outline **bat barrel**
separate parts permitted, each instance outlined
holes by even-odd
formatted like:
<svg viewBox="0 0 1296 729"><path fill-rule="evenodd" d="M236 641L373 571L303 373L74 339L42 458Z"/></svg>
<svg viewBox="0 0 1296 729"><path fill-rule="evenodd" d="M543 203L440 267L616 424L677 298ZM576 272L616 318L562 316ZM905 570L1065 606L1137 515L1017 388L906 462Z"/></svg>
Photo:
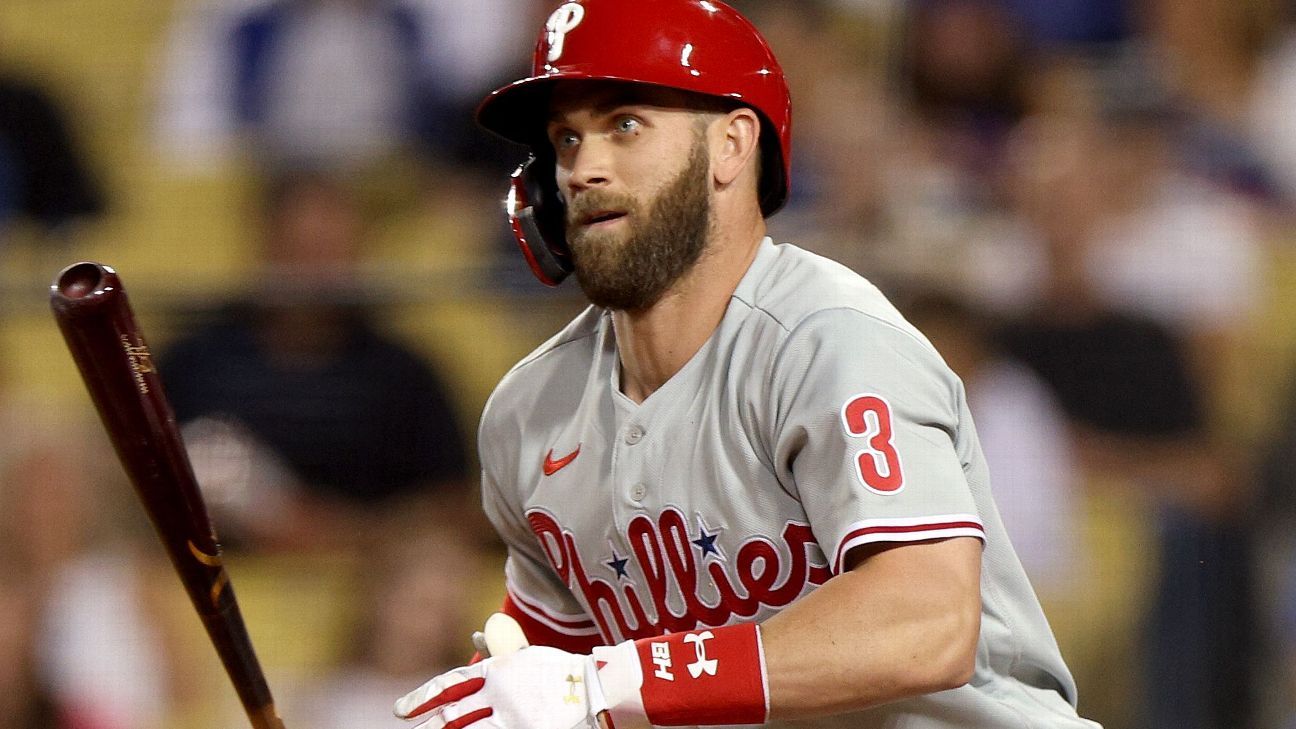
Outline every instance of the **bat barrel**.
<svg viewBox="0 0 1296 729"><path fill-rule="evenodd" d="M51 285L50 299L55 318L118 456L211 639L255 729L282 729L221 559L220 549L151 353L136 322L125 291L114 269L94 262L80 262L63 269Z"/></svg>

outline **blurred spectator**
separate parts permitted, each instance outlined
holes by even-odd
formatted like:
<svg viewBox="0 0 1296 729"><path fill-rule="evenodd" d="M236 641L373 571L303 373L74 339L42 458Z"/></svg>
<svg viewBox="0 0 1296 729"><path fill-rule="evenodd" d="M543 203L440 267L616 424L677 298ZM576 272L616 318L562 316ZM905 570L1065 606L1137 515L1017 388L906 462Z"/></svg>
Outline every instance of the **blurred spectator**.
<svg viewBox="0 0 1296 729"><path fill-rule="evenodd" d="M1288 2L1286 21L1274 35L1273 41L1264 54L1253 84L1248 108L1250 117L1250 140L1262 156L1268 171L1280 184L1289 206L1296 203L1296 114L1291 110L1296 109L1296 3Z"/></svg>
<svg viewBox="0 0 1296 729"><path fill-rule="evenodd" d="M1003 3L993 0L925 0L898 5L905 10L895 19L869 13L867 24L895 23L894 35L867 34L855 39L835 29L834 16L814 2L815 12L801 13L799 4L775 3L781 10L757 16L781 19L771 40L793 49L822 44L822 54L787 53L790 76L798 106L796 173L790 207L770 222L774 234L841 261L885 288L894 285L955 286L967 267L968 239L983 218L1004 202L1003 159L1006 141L1028 107L1030 56ZM886 48L896 45L892 59L860 43ZM837 40L823 45L825 35Z"/></svg>
<svg viewBox="0 0 1296 729"><path fill-rule="evenodd" d="M1034 64L1020 21L1001 0L920 0L909 5L909 14L898 51L900 91L921 121L936 130L937 157L956 167L962 176L972 181L963 192L982 205L990 202L999 191L995 175L1007 136L1027 112L1029 74Z"/></svg>
<svg viewBox="0 0 1296 729"><path fill-rule="evenodd" d="M9 556L26 571L33 588L44 590L63 568L84 553L93 538L97 525L93 486L105 471L95 465L89 453L104 454L100 441L92 441L82 431L60 428L43 438L31 437L4 461L0 481L0 505L3 509L0 526L12 542ZM73 453L68 452L67 441L60 439L71 435L91 441ZM60 528L49 528L56 523Z"/></svg>
<svg viewBox="0 0 1296 729"><path fill-rule="evenodd" d="M418 355L376 330L359 300L356 279L365 224L348 185L325 174L288 174L268 186L260 251L266 266L266 287L256 296L217 313L216 320L174 344L160 356L159 367L191 451L199 478L216 509L224 510L229 539L245 538L260 544L328 546L327 539L349 544L365 537L366 525L385 509L407 509L440 497L446 507L459 506L466 493L468 456L458 418L446 384Z"/></svg>
<svg viewBox="0 0 1296 729"><path fill-rule="evenodd" d="M1160 571L1147 617L1144 727L1235 729L1250 726L1252 702L1251 648L1255 630L1248 528L1238 520L1250 490L1226 450L1210 436L1208 401L1201 374L1190 359L1182 335L1147 315L1124 310L1103 288L1091 262L1113 252L1102 246L1101 234L1124 209L1129 188L1121 185L1125 155L1135 154L1129 143L1105 150L1101 125L1074 119L1067 123L1034 128L1037 157L1018 170L1025 175L1018 187L1024 221L1041 253L1041 287L1032 307L1006 329L1003 341L1008 350L1049 382L1074 426L1082 467L1126 489L1130 504L1147 503L1156 522ZM1213 286L1210 258L1189 259L1200 286Z"/></svg>
<svg viewBox="0 0 1296 729"><path fill-rule="evenodd" d="M1128 0L1003 0L1020 21L1031 44L1037 48L1061 49L1091 53L1131 39L1138 3Z"/></svg>
<svg viewBox="0 0 1296 729"><path fill-rule="evenodd" d="M176 160L201 168L225 160L246 141L251 160L274 167L289 164L352 170L378 164L397 154L414 151L431 160L447 155L469 162L463 148L483 143L470 126L469 103L514 65L525 61L531 42L514 0L192 0L182 6L172 28L162 63L159 124L161 148Z"/></svg>
<svg viewBox="0 0 1296 729"><path fill-rule="evenodd" d="M982 129L993 134L1020 119L1025 111L1026 48L1019 21L1001 0L920 0L911 4L902 50L902 89L920 113L945 123L966 124L971 130Z"/></svg>
<svg viewBox="0 0 1296 729"><path fill-rule="evenodd" d="M149 729L162 726L173 697L168 680L172 667L155 609L144 596L148 559L140 560L130 544L135 538L150 538L142 516L120 508L114 500L128 496L125 484L107 478L116 466L103 438L76 427L65 426L34 439L13 454L0 473L0 536L12 541L3 551L8 575L21 575L26 598L39 601L42 612L38 621L24 626L42 690L57 708L61 727L68 729Z"/></svg>
<svg viewBox="0 0 1296 729"><path fill-rule="evenodd" d="M964 384L975 418L977 433L992 472L995 501L1013 544L1032 582L1047 607L1051 602L1073 600L1086 559L1081 542L1081 515L1078 466L1071 442L1070 425L1049 387L1034 372L999 350L990 321L952 295L920 294L902 308L906 317L928 336Z"/></svg>
<svg viewBox="0 0 1296 729"><path fill-rule="evenodd" d="M1273 713L1282 718L1281 729L1296 729L1296 487L1296 379L1287 383L1287 391L1279 421L1264 447L1261 462L1261 488L1256 500L1261 531L1269 557L1271 597L1269 622L1276 640L1271 655L1264 656L1272 668Z"/></svg>
<svg viewBox="0 0 1296 729"><path fill-rule="evenodd" d="M158 550L147 542L141 551L124 545L105 546L78 556L57 573L45 611L41 640L41 662L50 685L72 719L71 729L149 729L163 727L177 703L174 689L186 667L176 660L161 609L151 593L155 585L174 585L176 581L170 570L157 564Z"/></svg>
<svg viewBox="0 0 1296 729"><path fill-rule="evenodd" d="M1214 0L1186 3L1175 0L1141 0L1138 4L1139 18L1144 41L1160 57L1160 64L1168 77L1173 79L1175 92L1192 114L1228 133L1241 131L1254 56L1264 35L1262 28L1268 16L1286 0L1271 2L1233 2Z"/></svg>
<svg viewBox="0 0 1296 729"><path fill-rule="evenodd" d="M407 725L392 715L393 701L432 676L466 662L473 652L470 635L481 628L473 600L483 569L483 555L474 550L475 535L462 532L462 528L424 523L413 537L393 533L371 562L364 585L359 591L363 605L353 634L352 655L330 673L301 688L285 706L285 715L293 716L296 723L316 729L397 728Z"/></svg>
<svg viewBox="0 0 1296 729"><path fill-rule="evenodd" d="M883 274L877 263L897 245L898 228L905 222L897 219L896 211L890 203L909 191L905 182L919 173L906 177L896 173L891 162L900 156L895 130L899 114L888 108L882 89L858 73L823 77L803 101L811 111L799 126L798 170L807 173L797 179L800 192L786 210L770 220L771 235L824 255L875 278Z"/></svg>
<svg viewBox="0 0 1296 729"><path fill-rule="evenodd" d="M62 719L56 703L40 681L35 651L39 622L39 592L35 585L21 579L23 575L13 560L0 551L7 566L6 571L0 574L0 729L75 729Z"/></svg>
<svg viewBox="0 0 1296 729"><path fill-rule="evenodd" d="M1225 390L1228 359L1266 295L1265 251L1252 204L1210 181L1186 171L1176 143L1177 118L1168 95L1153 77L1115 79L1080 63L1054 66L1041 78L1040 109L1014 132L1004 173L1013 181L1008 195L1016 202L1001 227L987 227L969 244L969 283L982 299L1005 311L1024 310L1041 300L1047 276L1039 236L1069 243L1052 245L1050 255L1067 256L1074 287L1083 287L1099 307L1135 313L1156 321L1185 342L1185 357L1203 397L1207 420L1213 417ZM1008 270L1000 263L1007 257L1019 262Z"/></svg>
<svg viewBox="0 0 1296 729"><path fill-rule="evenodd" d="M1130 0L997 0L1002 8L1014 17L1032 47L1054 51L1100 53L1104 49L1129 40L1134 35L1138 3ZM908 0L832 0L837 7L854 12L878 15L902 5L907 4Z"/></svg>
<svg viewBox="0 0 1296 729"><path fill-rule="evenodd" d="M65 111L40 87L6 74L0 74L0 234L7 222L17 218L25 218L48 230L58 229L80 218L101 213L104 207L103 195L74 137Z"/></svg>
<svg viewBox="0 0 1296 729"><path fill-rule="evenodd" d="M813 166L809 199L770 226L854 266L884 287L926 285L952 289L1014 321L999 344L1047 383L1067 419L1071 451L1085 478L1085 519L1106 513L1108 502L1127 504L1120 515L1139 529L1137 513L1150 515L1160 569L1147 607L1127 598L1125 607L1145 612L1143 657L1135 645L1095 652L1093 679L1125 687L1096 686L1106 710L1093 712L1111 726L1246 727L1251 721L1253 671L1246 653L1254 643L1250 540L1243 514L1251 496L1235 442L1221 442L1215 428L1231 355L1266 294L1265 254L1250 203L1191 166L1199 141L1184 132L1204 112L1179 105L1165 58L1138 49L1135 13L1056 35L1057 45L1039 42L1039 17L1024 17L1021 3L995 0L924 0L912 4L899 52L902 105L873 90L866 78L819 74L809 94L811 112L801 128L812 140L801 148ZM1109 545L1137 547L1140 537L1112 533L1102 518L1085 526L1086 539L1104 539L1069 566L1083 574L1086 558L1101 560L1099 579L1124 589L1115 573L1136 572L1143 558ZM949 352L974 352L975 328L945 327L961 335ZM975 404L979 424L994 430L996 404ZM1009 489L1003 494L1005 523L1020 522ZM978 389L975 364L963 363L970 399ZM1121 678L1112 667L1123 662L1136 670ZM1068 11L1037 2L1034 12ZM1185 666L1171 676L1163 666Z"/></svg>
<svg viewBox="0 0 1296 729"><path fill-rule="evenodd" d="M898 183L888 162L897 155L894 150L899 113L886 93L880 69L870 66L867 52L842 34L839 14L833 14L822 0L803 3L753 3L743 9L759 26L782 60L797 103L793 162L795 182L787 208L769 221L772 235L830 257L856 269L876 274L865 266L882 247L892 244L892 220L886 204L888 191ZM822 52L807 54L796 50L817 44Z"/></svg>
<svg viewBox="0 0 1296 729"><path fill-rule="evenodd" d="M1099 295L1113 307L1140 312L1155 319L1187 338L1194 367L1206 387L1214 391L1223 376L1217 368L1265 298L1264 251L1252 207L1243 199L1202 178L1185 173L1176 156L1166 110L1129 105L1107 111L1105 143L1099 151L1107 171L1109 217L1098 228L1084 264Z"/></svg>
<svg viewBox="0 0 1296 729"><path fill-rule="evenodd" d="M1279 598L1282 609L1279 619L1279 644L1277 648L1280 658L1276 683L1279 702L1281 729L1296 729L1296 549L1290 548L1285 559L1280 562L1284 569L1282 588Z"/></svg>
<svg viewBox="0 0 1296 729"><path fill-rule="evenodd" d="M1296 379L1289 378L1286 387L1286 396L1280 411L1280 419L1262 453L1261 482L1258 501L1266 505L1269 518L1273 521L1296 523L1296 477Z"/></svg>

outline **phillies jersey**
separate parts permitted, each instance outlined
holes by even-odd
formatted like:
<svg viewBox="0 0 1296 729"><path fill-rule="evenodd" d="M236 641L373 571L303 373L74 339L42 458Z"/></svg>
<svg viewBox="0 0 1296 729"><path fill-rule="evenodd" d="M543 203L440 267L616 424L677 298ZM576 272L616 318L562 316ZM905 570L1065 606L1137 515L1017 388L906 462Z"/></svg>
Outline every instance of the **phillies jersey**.
<svg viewBox="0 0 1296 729"><path fill-rule="evenodd" d="M484 509L509 549L505 571L508 608L533 635L569 650L736 622L763 621L841 572L849 550L859 545L965 537L982 540L982 619L974 677L968 685L847 715L795 723L797 727L905 728L972 727L1097 727L1075 713L1076 688L993 504L987 470L960 382L926 339L869 282L844 267L791 245L774 245L767 237L737 288L717 329L685 366L639 405L623 395L611 314L593 306L512 369L490 396L480 429Z"/></svg>

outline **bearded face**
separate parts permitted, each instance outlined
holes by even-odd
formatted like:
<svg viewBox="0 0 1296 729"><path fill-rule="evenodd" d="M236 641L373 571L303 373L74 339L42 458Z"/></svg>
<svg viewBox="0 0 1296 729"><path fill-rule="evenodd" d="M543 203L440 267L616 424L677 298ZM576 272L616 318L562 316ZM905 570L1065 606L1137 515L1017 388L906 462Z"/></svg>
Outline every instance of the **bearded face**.
<svg viewBox="0 0 1296 729"><path fill-rule="evenodd" d="M578 283L591 303L608 309L638 311L651 307L695 264L705 247L710 225L709 168L708 149L700 137L695 143L684 169L649 201L642 201L628 194L591 190L583 194L568 208L567 235ZM614 224L589 225L603 211L621 211L626 214Z"/></svg>

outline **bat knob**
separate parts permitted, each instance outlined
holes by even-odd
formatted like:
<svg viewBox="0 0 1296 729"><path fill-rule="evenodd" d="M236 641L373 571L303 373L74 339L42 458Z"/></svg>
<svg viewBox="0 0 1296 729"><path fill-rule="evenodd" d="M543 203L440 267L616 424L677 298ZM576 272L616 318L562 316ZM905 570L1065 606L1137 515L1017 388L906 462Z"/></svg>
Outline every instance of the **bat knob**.
<svg viewBox="0 0 1296 729"><path fill-rule="evenodd" d="M510 616L497 612L488 617L482 632L484 642L488 648L489 655L500 656L515 652L528 646L528 641L517 621Z"/></svg>
<svg viewBox="0 0 1296 729"><path fill-rule="evenodd" d="M89 262L81 262L68 267L59 276L55 284L56 291L66 298L72 300L81 299L91 294L99 288L103 282L103 268L97 264Z"/></svg>

